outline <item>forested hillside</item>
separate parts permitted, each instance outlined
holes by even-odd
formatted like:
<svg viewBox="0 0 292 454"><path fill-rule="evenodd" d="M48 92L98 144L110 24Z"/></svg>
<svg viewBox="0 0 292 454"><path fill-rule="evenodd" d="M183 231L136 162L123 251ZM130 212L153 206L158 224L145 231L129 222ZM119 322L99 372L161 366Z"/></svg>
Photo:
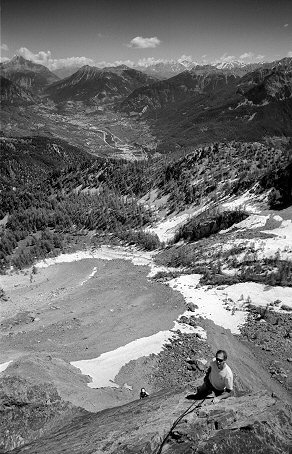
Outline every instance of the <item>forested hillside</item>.
<svg viewBox="0 0 292 454"><path fill-rule="evenodd" d="M92 232L94 242L102 233L124 241L138 243L147 248L156 248L159 244L157 237L140 231L155 221L159 215L155 202L151 206L145 202L145 196L155 191L157 201L164 199L164 203L156 205L168 213L177 212L191 206L215 205L231 196L251 189L257 193L271 189L270 202L273 206L287 204L291 196L291 184L289 179L291 163L291 153L289 143L276 147L255 143L236 142L215 144L211 146L188 150L187 154L180 158L164 156L138 162L95 158L61 141L42 137L16 139L2 138L2 157L0 205L1 231L1 269L3 273L10 265L20 268L33 263L37 258L59 253L79 235ZM204 231L207 237L214 229L211 223ZM224 226L225 220L219 221L217 217L216 224ZM189 234L181 232L182 238ZM144 196L144 203L139 201Z"/></svg>
<svg viewBox="0 0 292 454"><path fill-rule="evenodd" d="M54 255L60 253L66 245L72 241L72 236L91 231L98 233L113 233L118 237L130 229L140 229L154 219L153 215L149 209L138 203L135 194L140 193L143 188L139 185L139 171L130 185L130 177L126 169L126 164L117 163L100 160L91 165L87 164L91 170L90 176L85 162L73 168L66 168L58 171L54 170L51 175L34 185L13 187L1 192L1 216L3 220L1 240L1 267L2 271L11 265L17 268L21 268L34 262L36 258L44 257L50 253ZM89 189L93 171L95 176L94 187L93 191ZM82 191L82 187L87 181L86 190ZM140 241L148 243L143 236ZM136 170L132 168L132 178ZM111 178L113 172L116 178Z"/></svg>

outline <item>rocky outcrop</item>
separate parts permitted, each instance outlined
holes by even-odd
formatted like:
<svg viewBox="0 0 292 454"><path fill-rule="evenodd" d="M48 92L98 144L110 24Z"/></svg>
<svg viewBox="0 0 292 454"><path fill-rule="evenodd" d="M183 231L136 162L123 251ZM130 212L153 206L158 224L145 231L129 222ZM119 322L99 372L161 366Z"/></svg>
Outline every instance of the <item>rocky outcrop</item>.
<svg viewBox="0 0 292 454"><path fill-rule="evenodd" d="M113 454L159 454L163 445L164 453L233 453L241 454L252 453L288 453L292 435L291 418L291 408L264 392L237 398L231 398L215 405L206 400L201 407L200 402L187 400L185 392L172 391L167 393L163 392L149 398L93 415L82 416L72 423L36 441L13 452L18 453L40 454L50 452L66 454L108 453ZM174 426L175 420L184 415Z"/></svg>
<svg viewBox="0 0 292 454"><path fill-rule="evenodd" d="M87 412L76 407L69 403L62 400L54 386L50 383L34 384L20 377L3 377L0 382L0 452L7 452L22 445L42 436L45 433L70 421L75 416L85 415Z"/></svg>
<svg viewBox="0 0 292 454"><path fill-rule="evenodd" d="M5 77L0 76L0 101L2 106L6 105L10 105L17 106L21 105L34 104L35 100L32 94L28 91Z"/></svg>

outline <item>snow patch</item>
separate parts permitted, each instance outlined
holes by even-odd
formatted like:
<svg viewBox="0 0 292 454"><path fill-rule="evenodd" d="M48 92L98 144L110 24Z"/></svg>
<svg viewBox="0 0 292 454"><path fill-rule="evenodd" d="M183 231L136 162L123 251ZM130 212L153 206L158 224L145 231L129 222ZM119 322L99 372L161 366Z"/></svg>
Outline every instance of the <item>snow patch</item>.
<svg viewBox="0 0 292 454"><path fill-rule="evenodd" d="M236 334L240 333L239 327L245 323L247 313L244 309L244 304L232 305L232 310L229 304L227 307L224 299L220 297L220 293L218 294L216 289L210 289L205 286L197 288L201 275L197 274L193 274L189 275L184 275L167 282L171 287L181 293L187 303L195 303L199 308L191 314L213 320L218 325L231 330L232 333Z"/></svg>
<svg viewBox="0 0 292 454"><path fill-rule="evenodd" d="M292 287L284 287L278 286L272 287L268 287L263 284L252 282L246 282L244 283L240 283L229 286L225 290L220 290L217 288L216 292L220 299L228 299L229 298L234 301L235 304L242 305L243 302L247 302L259 306L265 307L270 304L275 302L276 300L280 300L282 304L284 304L292 308ZM282 308L280 304L279 307L273 309L277 311Z"/></svg>
<svg viewBox="0 0 292 454"><path fill-rule="evenodd" d="M254 187L250 189L252 190L247 190L246 192L239 196L235 196L232 200L225 202L222 203L222 207L223 207L230 210L234 210L242 207L243 208L247 211L252 213L256 213L260 210L256 208L255 203L260 201L261 199L258 195L256 198L254 192L252 191L256 188Z"/></svg>
<svg viewBox="0 0 292 454"><path fill-rule="evenodd" d="M97 270L96 266L95 268L94 266L93 270L87 278L83 281L82 281L80 285L82 286L83 285L92 277L96 274Z"/></svg>
<svg viewBox="0 0 292 454"><path fill-rule="evenodd" d="M149 265L152 260L153 252L142 252L135 249L125 248L121 247L117 247L101 246L100 248L93 250L78 251L78 252L63 254L53 258L49 258L39 262L35 266L38 268L45 268L56 264L69 263L81 260L88 259L115 260L119 259L132 261L133 264L138 266Z"/></svg>
<svg viewBox="0 0 292 454"><path fill-rule="evenodd" d="M264 230L261 232L271 235L275 237L262 239L263 238L254 238L250 240L238 239L223 245L222 251L225 252L234 248L234 246L240 246L245 251L238 255L236 257L239 262L243 260L246 254L246 250L250 249L254 251L258 260L266 258L273 258L277 257L283 260L292 260L292 221L288 220L282 221L282 226L269 230Z"/></svg>
<svg viewBox="0 0 292 454"><path fill-rule="evenodd" d="M252 114L247 120L248 121L252 121L256 114L256 113Z"/></svg>
<svg viewBox="0 0 292 454"><path fill-rule="evenodd" d="M11 362L12 364L12 360L9 361L1 364L0 365L0 373L4 371L9 365Z"/></svg>
<svg viewBox="0 0 292 454"><path fill-rule="evenodd" d="M164 345L177 336L176 331L179 330L184 333L195 333L200 332L203 336L202 328L198 327L191 327L190 325L175 323L174 328L171 330L161 331L151 336L140 338L116 349L102 354L98 357L93 359L70 362L72 365L80 369L83 374L88 375L92 378L92 382L87 385L92 388L109 387L120 387L113 381L121 368L131 360L136 360L141 357L159 353L163 348Z"/></svg>
<svg viewBox="0 0 292 454"><path fill-rule="evenodd" d="M173 218L168 218L164 219L159 222L155 226L147 228L146 231L157 234L158 237L161 242L167 242L173 239L174 236L179 227L184 224L188 221L193 217L198 215L205 211L210 207L207 203L206 205L172 217Z"/></svg>

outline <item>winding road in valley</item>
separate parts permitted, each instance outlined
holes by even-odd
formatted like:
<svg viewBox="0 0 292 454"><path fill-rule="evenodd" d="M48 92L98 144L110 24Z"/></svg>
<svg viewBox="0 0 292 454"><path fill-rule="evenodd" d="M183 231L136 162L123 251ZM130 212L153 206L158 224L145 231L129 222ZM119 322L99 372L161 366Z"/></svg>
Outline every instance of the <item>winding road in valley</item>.
<svg viewBox="0 0 292 454"><path fill-rule="evenodd" d="M120 152L126 159L137 159L135 160L147 159L147 155L142 147L135 147L129 144L123 144L122 140L108 131L103 130L95 128L94 126L90 128L94 130L99 134L102 134L104 142L112 148Z"/></svg>

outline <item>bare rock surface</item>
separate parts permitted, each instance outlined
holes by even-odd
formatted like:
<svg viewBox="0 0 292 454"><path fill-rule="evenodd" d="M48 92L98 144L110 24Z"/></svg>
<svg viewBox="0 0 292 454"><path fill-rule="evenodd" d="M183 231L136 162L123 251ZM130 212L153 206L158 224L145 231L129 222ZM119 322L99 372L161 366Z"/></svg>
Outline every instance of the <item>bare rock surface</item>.
<svg viewBox="0 0 292 454"><path fill-rule="evenodd" d="M7 452L23 444L40 437L45 433L66 424L76 416L85 415L87 412L63 400L59 395L56 388L50 383L35 384L23 378L15 376L8 376L1 379L0 384L0 452Z"/></svg>
<svg viewBox="0 0 292 454"><path fill-rule="evenodd" d="M133 400L133 396L131 395L130 391L124 388L119 389L113 388L107 388L93 389L87 386L91 379L89 376L82 375L79 369L72 366L67 362L59 358L55 358L48 354L38 353L23 356L10 364L9 366L1 375L0 384L2 378L19 379L23 378L33 385L39 386L50 383L56 390L61 399L75 406L81 407L89 411L94 412L100 411L106 408L117 406Z"/></svg>
<svg viewBox="0 0 292 454"><path fill-rule="evenodd" d="M15 453L41 454L50 452L66 454L77 453L83 454L96 453L126 454L151 453L159 453L163 442L163 452L174 453L197 453L204 454L216 452L223 453L288 453L292 438L291 409L265 392L261 392L236 398L231 398L219 404L213 404L206 401L199 408L197 400L192 403L185 399L186 394L181 389L169 392L161 392L141 401L136 401L119 408L106 410L101 413L81 416L67 425L36 441L13 451ZM173 422L185 412L187 413L170 432Z"/></svg>

